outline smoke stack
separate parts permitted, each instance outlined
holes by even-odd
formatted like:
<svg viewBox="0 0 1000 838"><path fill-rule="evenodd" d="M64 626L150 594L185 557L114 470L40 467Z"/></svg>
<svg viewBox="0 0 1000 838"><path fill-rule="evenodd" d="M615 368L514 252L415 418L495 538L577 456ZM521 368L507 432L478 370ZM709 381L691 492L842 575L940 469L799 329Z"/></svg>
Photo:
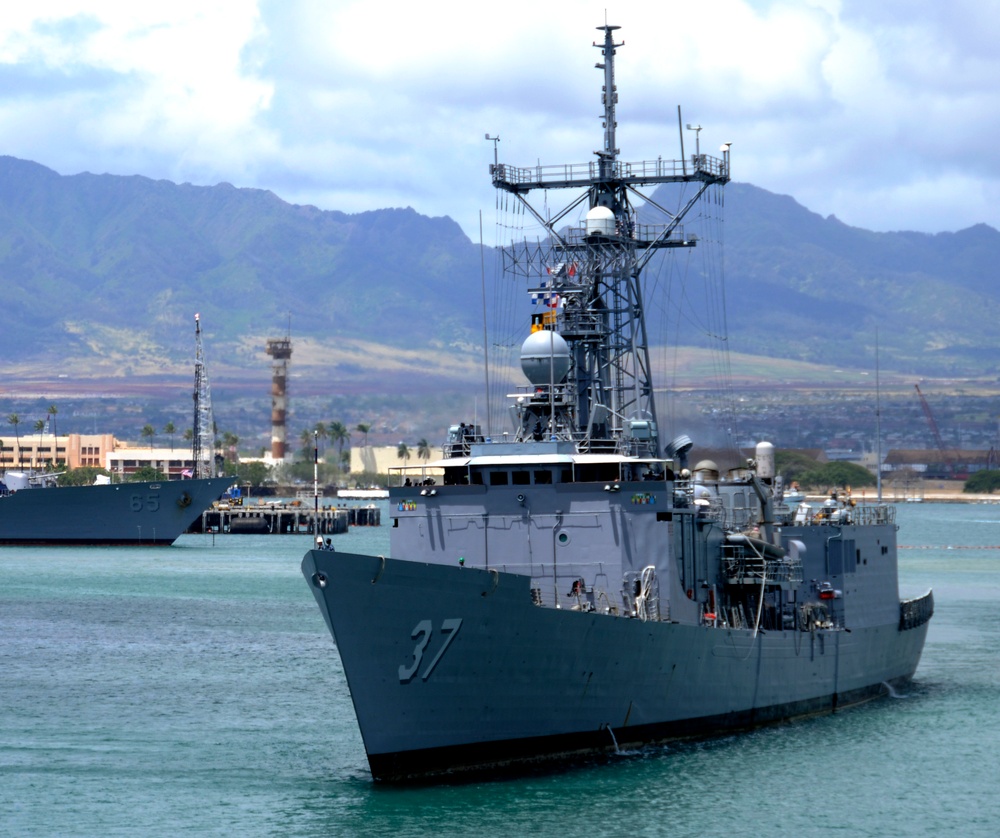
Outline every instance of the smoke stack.
<svg viewBox="0 0 1000 838"><path fill-rule="evenodd" d="M286 443L287 393L288 363L291 357L292 351L290 337L275 339L268 339L266 347L267 354L273 358L272 369L272 457L276 462L285 459Z"/></svg>

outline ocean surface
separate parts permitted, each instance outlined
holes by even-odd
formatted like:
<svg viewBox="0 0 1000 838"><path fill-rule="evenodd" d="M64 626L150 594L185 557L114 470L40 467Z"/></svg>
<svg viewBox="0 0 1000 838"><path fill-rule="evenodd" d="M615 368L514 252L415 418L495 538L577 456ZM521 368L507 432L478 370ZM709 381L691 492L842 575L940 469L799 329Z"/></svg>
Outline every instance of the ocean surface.
<svg viewBox="0 0 1000 838"><path fill-rule="evenodd" d="M173 548L0 548L0 836L231 835L347 836L530 835L715 836L996 836L1000 828L1000 505L911 504L898 507L902 594L935 590L936 611L916 679L897 695L829 716L713 740L652 748L501 780L401 789L373 784L335 647L299 569L309 536L184 536ZM387 550L389 517L384 510L382 528L356 528L334 540L340 550Z"/></svg>

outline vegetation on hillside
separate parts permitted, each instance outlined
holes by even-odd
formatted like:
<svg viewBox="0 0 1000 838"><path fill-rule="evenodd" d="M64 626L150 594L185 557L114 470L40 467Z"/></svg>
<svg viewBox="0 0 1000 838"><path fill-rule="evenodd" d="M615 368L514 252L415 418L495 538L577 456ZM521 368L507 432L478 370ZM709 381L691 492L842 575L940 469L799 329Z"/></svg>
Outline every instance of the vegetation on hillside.
<svg viewBox="0 0 1000 838"><path fill-rule="evenodd" d="M47 352L55 359L111 359L119 372L146 375L190 359L192 313L200 311L215 344L228 346L226 361L239 366L259 365L263 338L290 315L299 344L363 338L373 344L418 352L414 375L434 376L482 340L481 251L450 218L425 218L411 209L385 209L352 215L289 204L269 192L222 185L204 187L109 175L62 176L35 163L0 156L0 277L6 292L0 314L0 348L9 364ZM735 182L726 191L726 287L729 347L741 353L857 368L873 367L875 326L880 327L883 368L925 374L984 374L1000 370L994 332L1000 313L1000 287L992 279L1000 257L1000 233L982 224L953 234L873 233L812 213L789 198ZM369 378L396 359L389 353L361 361ZM700 345L707 335L697 331L670 344ZM665 185L653 196L661 206L673 205ZM705 243L681 258L693 260L713 239L702 236ZM653 321L664 306L654 303L646 313ZM683 270L702 280L694 263ZM295 294L288 297L289 277L295 278Z"/></svg>

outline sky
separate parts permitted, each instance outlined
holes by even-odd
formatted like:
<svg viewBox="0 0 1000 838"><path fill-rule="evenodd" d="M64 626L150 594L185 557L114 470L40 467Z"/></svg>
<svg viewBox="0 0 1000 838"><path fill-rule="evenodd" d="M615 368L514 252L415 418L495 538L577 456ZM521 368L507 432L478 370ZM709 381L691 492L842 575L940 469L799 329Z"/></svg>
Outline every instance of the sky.
<svg viewBox="0 0 1000 838"><path fill-rule="evenodd" d="M982 222L1000 229L1000 157L992 142L1000 133L1000 3L993 0L662 0L653 4L619 0L508 0L501 4L375 0L45 0L39 3L6 3L0 21L0 154L35 161L65 175L87 172L268 189L286 201L351 213L390 207L411 207L423 215L453 217L473 241L479 241L479 217L493 223L495 199L488 172L496 137L500 162L520 165L589 162L602 143L598 26L616 24L619 158L628 161L679 158L678 105L684 124L700 125L701 151L716 155L722 142L731 142L732 179L791 196L812 211L870 230L955 231ZM693 153L696 132L684 130L685 152Z"/></svg>

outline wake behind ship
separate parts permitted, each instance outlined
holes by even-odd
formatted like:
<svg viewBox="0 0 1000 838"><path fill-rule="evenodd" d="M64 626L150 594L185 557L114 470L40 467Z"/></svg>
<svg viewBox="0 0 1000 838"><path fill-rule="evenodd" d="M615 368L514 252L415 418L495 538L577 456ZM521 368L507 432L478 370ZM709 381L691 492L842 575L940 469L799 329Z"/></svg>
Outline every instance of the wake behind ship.
<svg viewBox="0 0 1000 838"><path fill-rule="evenodd" d="M374 778L401 781L742 729L842 707L877 697L916 672L933 608L932 594L900 600L894 508L834 494L821 508L786 503L772 444L762 441L745 465L723 474L710 460L688 465L689 437L660 440L647 338L642 270L657 252L697 245L680 225L689 211L709 196L717 198L730 176L728 146L720 159L699 153L680 161L621 162L616 147L615 26L600 26L604 146L591 164L521 168L491 165L493 184L520 203L546 231L547 241L513 243L503 251L507 272L527 280L532 298L544 304L520 350L526 383L510 396L511 431L494 440L476 424L453 426L438 466L444 478L390 489L393 523L389 557L310 550L301 566L338 647ZM662 224L647 224L633 203L641 187L674 184L689 190ZM526 196L566 189L582 193L558 213L535 210ZM582 228L562 227L577 206L585 211Z"/></svg>

